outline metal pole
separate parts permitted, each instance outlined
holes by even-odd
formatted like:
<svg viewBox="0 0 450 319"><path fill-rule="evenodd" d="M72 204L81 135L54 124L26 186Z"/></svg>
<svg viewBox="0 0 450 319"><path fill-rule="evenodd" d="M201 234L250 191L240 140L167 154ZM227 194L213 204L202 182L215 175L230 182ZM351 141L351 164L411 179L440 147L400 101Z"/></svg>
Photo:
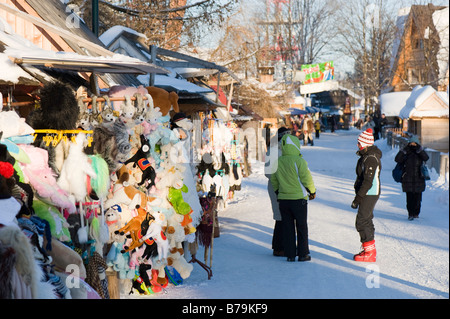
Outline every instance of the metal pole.
<svg viewBox="0 0 450 319"><path fill-rule="evenodd" d="M95 35L97 38L99 35L99 1L97 0L92 0L92 31Z"/></svg>

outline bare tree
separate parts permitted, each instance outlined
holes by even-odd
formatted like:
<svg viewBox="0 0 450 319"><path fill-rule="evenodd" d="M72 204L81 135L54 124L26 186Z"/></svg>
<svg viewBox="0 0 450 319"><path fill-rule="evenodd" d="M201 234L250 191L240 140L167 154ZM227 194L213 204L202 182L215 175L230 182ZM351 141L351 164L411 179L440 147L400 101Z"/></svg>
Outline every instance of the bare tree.
<svg viewBox="0 0 450 319"><path fill-rule="evenodd" d="M395 34L395 20L397 11L392 9L386 0L340 0L340 5L336 27L338 34L335 40L337 50L352 58L354 62L355 71L353 75L353 81L360 84L365 100L366 113L375 111L377 104L377 99L382 89L389 82L389 75L390 61L392 54L392 44Z"/></svg>
<svg viewBox="0 0 450 319"><path fill-rule="evenodd" d="M239 0L224 0L220 1L208 0L198 0L188 4L186 0L128 0L124 1L100 0L99 5L100 34L115 25L123 25L131 28L146 35L149 43L153 44L169 49L176 49L181 45L191 42L195 43L199 39L207 32L221 25L229 14L234 10ZM68 3L76 5L80 8L81 15L89 27L91 25L91 1L79 0L72 0Z"/></svg>

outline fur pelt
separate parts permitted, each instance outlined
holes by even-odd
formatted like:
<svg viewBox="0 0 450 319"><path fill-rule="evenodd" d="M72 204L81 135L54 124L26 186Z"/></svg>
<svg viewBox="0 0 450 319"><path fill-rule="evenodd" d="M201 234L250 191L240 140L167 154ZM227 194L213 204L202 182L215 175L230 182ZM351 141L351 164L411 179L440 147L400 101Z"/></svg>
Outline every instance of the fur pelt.
<svg viewBox="0 0 450 319"><path fill-rule="evenodd" d="M110 173L114 172L117 168L116 159L119 151L117 145L115 137L114 132L111 127L102 124L98 126L94 129L93 139L94 151L95 154L99 154L106 162L108 165L109 171Z"/></svg>
<svg viewBox="0 0 450 319"><path fill-rule="evenodd" d="M37 262L34 257L32 245L29 240L19 227L15 226L9 226L0 228L0 241L5 245L12 247L16 256L15 269L23 282L27 286L31 288L31 298L38 298L39 294L39 285L42 275L37 267Z"/></svg>
<svg viewBox="0 0 450 319"><path fill-rule="evenodd" d="M39 95L41 102L40 108L30 113L30 114L26 121L29 125L35 129L47 129L68 130L72 130L76 128L76 123L79 116L79 107L74 92L70 86L59 81L55 81L48 84L41 89Z"/></svg>

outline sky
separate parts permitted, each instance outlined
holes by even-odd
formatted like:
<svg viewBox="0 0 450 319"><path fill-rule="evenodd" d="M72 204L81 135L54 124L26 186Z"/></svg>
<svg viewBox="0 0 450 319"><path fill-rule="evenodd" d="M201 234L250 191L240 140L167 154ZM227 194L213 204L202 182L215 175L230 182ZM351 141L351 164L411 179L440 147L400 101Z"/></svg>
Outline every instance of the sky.
<svg viewBox="0 0 450 319"><path fill-rule="evenodd" d="M335 65L335 72L338 78L345 76L345 72L351 72L353 69L353 62L351 58L347 57L342 54L335 51L332 46L328 50L328 54L324 53L320 61L314 61L318 63L323 62L330 60L333 60ZM417 0L387 0L387 4L392 5L392 9L396 12L403 7L407 7L413 4L421 4L432 3L435 5L449 5L449 0L435 0L431 1ZM244 14L251 16L254 11L260 12L261 8L265 8L266 0L242 0L242 6L244 9ZM218 38L215 32L212 36L205 36L203 45L205 45L213 47L217 42Z"/></svg>

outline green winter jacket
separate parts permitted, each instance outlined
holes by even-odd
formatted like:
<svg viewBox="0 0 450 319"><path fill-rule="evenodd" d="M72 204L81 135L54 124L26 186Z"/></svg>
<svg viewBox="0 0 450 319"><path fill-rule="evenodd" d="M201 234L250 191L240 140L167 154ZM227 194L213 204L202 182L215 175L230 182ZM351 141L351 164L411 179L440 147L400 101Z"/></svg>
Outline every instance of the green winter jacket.
<svg viewBox="0 0 450 319"><path fill-rule="evenodd" d="M282 157L281 155L278 159L276 172L271 175L270 181L274 189L278 194L278 200L289 200L308 199L309 195L316 192L313 180L306 161L302 157L300 153L300 142L298 138L292 135L284 135L281 141Z"/></svg>

